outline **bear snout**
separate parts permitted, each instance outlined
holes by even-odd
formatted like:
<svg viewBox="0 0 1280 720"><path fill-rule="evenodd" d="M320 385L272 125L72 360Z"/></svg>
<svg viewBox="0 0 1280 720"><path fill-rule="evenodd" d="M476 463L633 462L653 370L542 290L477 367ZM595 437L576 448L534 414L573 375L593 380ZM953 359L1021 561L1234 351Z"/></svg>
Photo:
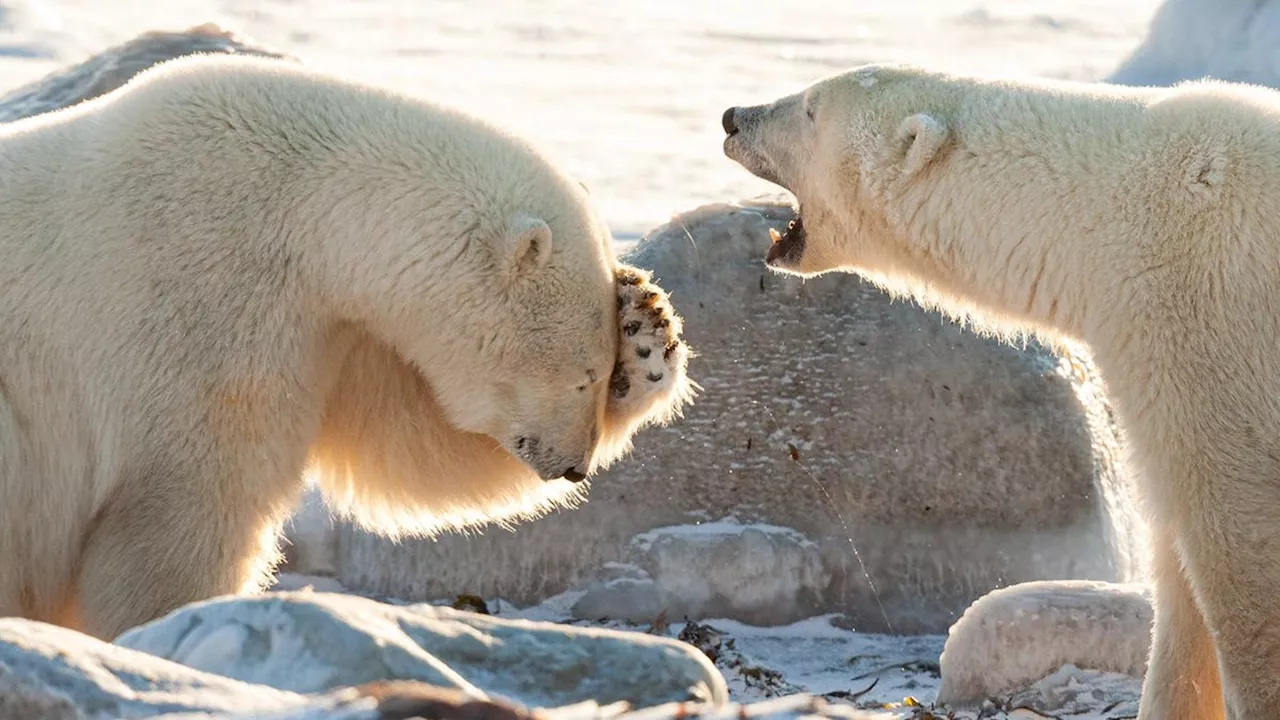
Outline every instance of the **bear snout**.
<svg viewBox="0 0 1280 720"><path fill-rule="evenodd" d="M568 463L554 449L544 445L538 436L519 436L515 442L515 455L525 462L537 473L540 478L547 481L562 478L578 484L587 478L587 474L581 470L579 463Z"/></svg>
<svg viewBox="0 0 1280 720"><path fill-rule="evenodd" d="M722 126L726 134L730 136L737 134L738 128L736 121L736 115L738 108L735 106L727 109L722 116Z"/></svg>

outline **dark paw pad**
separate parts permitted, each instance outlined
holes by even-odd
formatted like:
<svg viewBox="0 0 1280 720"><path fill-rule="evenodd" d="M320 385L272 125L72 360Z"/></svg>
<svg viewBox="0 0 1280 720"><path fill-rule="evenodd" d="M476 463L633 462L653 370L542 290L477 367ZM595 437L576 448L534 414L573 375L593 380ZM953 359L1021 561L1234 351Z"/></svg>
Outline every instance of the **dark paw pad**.
<svg viewBox="0 0 1280 720"><path fill-rule="evenodd" d="M631 380L626 374L615 374L611 380L610 387L611 393L614 398L621 399L626 397L630 390L631 386Z"/></svg>
<svg viewBox="0 0 1280 720"><path fill-rule="evenodd" d="M618 272L616 276L617 281L625 285L637 285L642 283L644 279L640 274L632 270L624 270Z"/></svg>

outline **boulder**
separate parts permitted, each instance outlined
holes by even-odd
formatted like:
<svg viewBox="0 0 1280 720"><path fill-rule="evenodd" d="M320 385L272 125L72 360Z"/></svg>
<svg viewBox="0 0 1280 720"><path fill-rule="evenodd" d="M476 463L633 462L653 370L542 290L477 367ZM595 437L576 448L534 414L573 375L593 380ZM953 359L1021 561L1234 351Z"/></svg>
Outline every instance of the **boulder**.
<svg viewBox="0 0 1280 720"><path fill-rule="evenodd" d="M788 528L759 524L742 524L731 518L724 521L656 528L636 535L626 544L623 563L608 563L571 608L574 617L594 620L618 617L636 622L653 619L660 611L670 618L721 616L727 605L738 620L767 626L777 614L777 608L796 604L798 599L819 597L831 580L819 544ZM616 577L619 568L631 569Z"/></svg>
<svg viewBox="0 0 1280 720"><path fill-rule="evenodd" d="M993 591L973 603L950 629L940 660L942 682L936 702L955 707L980 704L984 699L1029 687L1064 666L1126 675L1140 680L1145 676L1154 614L1147 585L1076 581L1044 581L1019 584Z"/></svg>
<svg viewBox="0 0 1280 720"><path fill-rule="evenodd" d="M250 684L193 669L141 652L115 646L58 626L15 618L4 618L0 620L0 717L57 719L149 717L166 713L188 712L223 713L252 709L264 712L280 711L302 707L307 699L297 694Z"/></svg>
<svg viewBox="0 0 1280 720"><path fill-rule="evenodd" d="M438 599L464 592L529 604L572 588L587 591L580 612L643 621L660 605L670 617L728 617L754 623L780 624L821 613L845 612L854 626L867 631L943 632L973 599L1007 583L1057 578L1126 581L1143 576L1143 530L1122 465L1116 427L1086 353L1070 346L1060 356L1032 342L1020 347L976 334L911 302L897 301L852 274L831 274L805 281L768 271L763 265L771 228L782 228L793 213L787 202L765 200L699 207L650 232L625 258L652 271L685 317L687 338L695 352L689 375L704 388L682 421L638 434L633 455L594 479L587 504L505 531L394 542L340 523L336 528L336 574L346 588L404 598ZM648 579L600 579L600 569L618 561L645 569ZM651 543L654 529L685 526ZM725 521L743 526L725 533Z"/></svg>
<svg viewBox="0 0 1280 720"><path fill-rule="evenodd" d="M625 702L636 709L672 702L701 701L717 704L728 701L724 678L704 654L677 640L640 633L508 619L428 605L395 606L348 594L282 592L253 597L225 597L188 605L162 618L126 632L114 641L117 645L161 657L209 673L298 693L315 693L381 680L411 680L474 694L478 697L500 696L530 707L552 707L586 701L603 703Z"/></svg>

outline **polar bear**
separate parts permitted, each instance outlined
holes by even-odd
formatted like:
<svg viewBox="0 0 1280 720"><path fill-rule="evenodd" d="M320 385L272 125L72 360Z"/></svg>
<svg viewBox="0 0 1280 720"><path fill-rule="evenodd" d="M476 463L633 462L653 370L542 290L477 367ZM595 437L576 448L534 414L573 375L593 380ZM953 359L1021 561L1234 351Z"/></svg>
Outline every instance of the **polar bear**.
<svg viewBox="0 0 1280 720"><path fill-rule="evenodd" d="M1280 486L1280 198L1280 94L1266 88L1204 81L1162 89L955 75L909 64L862 66L826 77L770 104L730 108L723 116L725 154L754 174L788 189L798 199L798 219L776 238L765 263L778 271L804 276L846 270L1001 335L1038 334L1053 342L1076 341L1090 345L1127 437L1153 531L1154 639L1141 708L1141 718L1280 718Z"/></svg>
<svg viewBox="0 0 1280 720"><path fill-rule="evenodd" d="M424 533L518 520L581 501L588 475L626 452L637 429L674 418L697 388L686 376L680 318L646 272L617 263L607 229L581 186L528 142L458 111L267 59L210 54L166 61L103 97L0 127L0 506L0 613L50 621L106 639L191 601L258 588L278 560L277 532L311 474L335 508L380 533Z"/></svg>

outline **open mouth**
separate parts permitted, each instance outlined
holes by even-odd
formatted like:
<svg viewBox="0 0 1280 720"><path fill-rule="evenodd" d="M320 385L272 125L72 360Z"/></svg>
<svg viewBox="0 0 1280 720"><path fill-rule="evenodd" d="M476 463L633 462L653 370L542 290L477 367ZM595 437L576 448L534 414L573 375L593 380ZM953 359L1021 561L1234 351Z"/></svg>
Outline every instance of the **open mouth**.
<svg viewBox="0 0 1280 720"><path fill-rule="evenodd" d="M795 218L790 221L782 233L770 228L770 235L773 242L766 256L766 263L770 265L791 265L797 263L803 253L806 242L806 232L801 215L797 214Z"/></svg>

